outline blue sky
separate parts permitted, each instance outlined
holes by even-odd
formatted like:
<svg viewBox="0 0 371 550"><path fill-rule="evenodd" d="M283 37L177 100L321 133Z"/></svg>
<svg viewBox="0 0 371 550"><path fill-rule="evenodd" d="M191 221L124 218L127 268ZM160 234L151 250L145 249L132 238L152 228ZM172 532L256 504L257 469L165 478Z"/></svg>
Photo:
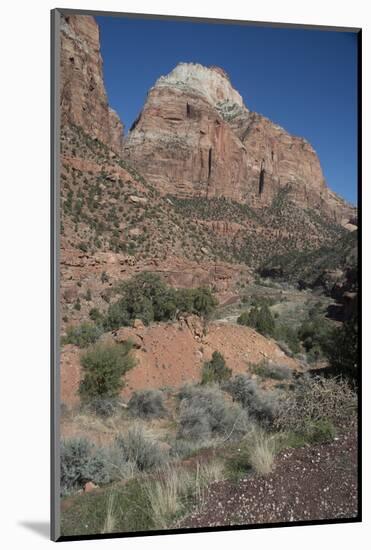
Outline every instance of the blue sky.
<svg viewBox="0 0 371 550"><path fill-rule="evenodd" d="M329 186L352 203L356 204L357 186L357 41L356 33L271 28L234 25L104 17L97 17L101 35L101 49L104 65L104 78L110 104L119 114L127 131L144 104L147 92L159 76L167 74L180 62L196 62L206 65L218 65L227 71L234 87L240 92L247 107L266 116L293 134L304 137L312 144L319 156L326 180Z"/></svg>

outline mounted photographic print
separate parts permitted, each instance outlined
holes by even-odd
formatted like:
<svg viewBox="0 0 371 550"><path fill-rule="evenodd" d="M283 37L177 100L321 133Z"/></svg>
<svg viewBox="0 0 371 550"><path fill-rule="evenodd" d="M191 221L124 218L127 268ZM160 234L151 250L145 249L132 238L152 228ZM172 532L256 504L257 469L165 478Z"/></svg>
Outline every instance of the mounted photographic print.
<svg viewBox="0 0 371 550"><path fill-rule="evenodd" d="M360 82L361 30L354 29L97 12L57 9L52 15L52 538L62 540L360 521L360 481L358 320L360 283L358 273L360 164Z"/></svg>

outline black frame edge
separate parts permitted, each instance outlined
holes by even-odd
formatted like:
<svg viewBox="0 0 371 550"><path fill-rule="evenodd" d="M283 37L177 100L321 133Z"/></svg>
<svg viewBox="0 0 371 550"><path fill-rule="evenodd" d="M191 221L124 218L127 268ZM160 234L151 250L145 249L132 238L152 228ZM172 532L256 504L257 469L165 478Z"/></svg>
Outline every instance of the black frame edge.
<svg viewBox="0 0 371 550"><path fill-rule="evenodd" d="M278 28L282 27L287 28L344 32L357 32L361 29L357 27L340 27L324 25L277 22L230 19L224 19L203 17L191 16L184 16L164 14L151 14L145 13L123 12L97 10L93 10L66 8L55 8L62 14L69 15L85 15L106 17L121 17L147 19L152 19L174 21L174 20L186 22L220 24L235 24L247 26L252 26Z"/></svg>
<svg viewBox="0 0 371 550"><path fill-rule="evenodd" d="M60 399L59 390L60 386L59 373L59 247L59 138L60 131L59 114L59 74L60 46L59 42L60 10L55 9L50 11L50 50L51 72L50 91L51 97L50 130L51 134L50 141L50 152L51 156L50 171L50 221L51 225L50 240L51 269L50 276L50 297L51 307L50 328L51 332L50 347L50 375L51 379L50 396L51 400L50 405L50 438L51 442L50 463L50 475L51 479L50 488L51 499L50 518L50 539L56 541L60 539L60 508L59 504L60 486L59 473L60 469L59 444L60 431L59 426Z"/></svg>

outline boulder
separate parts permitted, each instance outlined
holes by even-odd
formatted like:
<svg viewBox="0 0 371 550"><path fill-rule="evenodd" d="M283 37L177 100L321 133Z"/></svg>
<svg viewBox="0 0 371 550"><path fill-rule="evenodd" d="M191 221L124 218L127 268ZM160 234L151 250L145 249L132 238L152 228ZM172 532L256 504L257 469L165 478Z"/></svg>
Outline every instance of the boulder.
<svg viewBox="0 0 371 550"><path fill-rule="evenodd" d="M98 485L95 484L91 481L90 481L86 483L85 484L83 489L85 493L88 493L93 491L98 488Z"/></svg>
<svg viewBox="0 0 371 550"><path fill-rule="evenodd" d="M133 322L133 328L139 330L143 330L145 327L144 323L139 319L135 319Z"/></svg>
<svg viewBox="0 0 371 550"><path fill-rule="evenodd" d="M127 341L129 340L133 343L134 347L138 349L142 347L142 340L137 334L133 333L132 329L128 327L123 327L114 332L114 337L116 341L117 342L122 343Z"/></svg>
<svg viewBox="0 0 371 550"><path fill-rule="evenodd" d="M136 196L134 195L130 195L129 198L132 203L137 204L147 204L148 200L147 198L143 197Z"/></svg>

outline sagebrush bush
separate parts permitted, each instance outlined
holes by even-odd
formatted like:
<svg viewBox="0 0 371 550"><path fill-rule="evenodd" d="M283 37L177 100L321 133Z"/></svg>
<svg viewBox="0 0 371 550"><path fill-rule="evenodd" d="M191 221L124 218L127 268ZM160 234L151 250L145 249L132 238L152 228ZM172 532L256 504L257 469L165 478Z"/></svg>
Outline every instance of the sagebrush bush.
<svg viewBox="0 0 371 550"><path fill-rule="evenodd" d="M204 363L202 371L202 384L220 383L230 378L232 374L232 370L226 366L225 360L222 354L215 350L212 355L212 359L209 361Z"/></svg>
<svg viewBox="0 0 371 550"><path fill-rule="evenodd" d="M256 382L248 376L243 374L239 374L230 379L223 387L232 397L236 401L245 409L252 418L262 423L271 423L276 413L276 408L277 406L275 396L273 393L265 391L266 392L259 391Z"/></svg>
<svg viewBox="0 0 371 550"><path fill-rule="evenodd" d="M153 439L151 435L144 430L141 426L135 424L125 435L121 435L116 439L116 443L122 454L123 459L127 462L134 463L140 471L155 469L167 463L169 459L169 451L159 442Z"/></svg>
<svg viewBox="0 0 371 550"><path fill-rule="evenodd" d="M179 395L180 399L178 436L184 438L188 438L192 440L207 440L213 437L218 436L227 439L231 438L236 439L248 431L250 425L247 412L236 404L230 403L225 397L220 389L216 387L196 386L189 386L182 389Z"/></svg>
<svg viewBox="0 0 371 550"><path fill-rule="evenodd" d="M80 384L79 392L83 401L87 402L100 398L111 399L117 397L124 384L123 375L129 370L134 367L134 360L130 354L132 346L130 342L126 342L123 344L116 344L104 343L96 344L87 351L81 358L81 362L84 376Z"/></svg>
<svg viewBox="0 0 371 550"><path fill-rule="evenodd" d="M79 325L68 327L66 336L62 338L62 344L73 344L78 346L84 348L96 342L102 334L102 328L92 323L84 322Z"/></svg>
<svg viewBox="0 0 371 550"><path fill-rule="evenodd" d="M88 407L89 411L96 415L105 418L113 417L117 410L118 404L118 400L115 398L111 398L97 397L89 400Z"/></svg>
<svg viewBox="0 0 371 550"><path fill-rule="evenodd" d="M291 379L293 374L292 369L286 365L284 365L269 363L265 361L257 365L251 366L251 369L254 373L263 378L269 378L277 380L287 380Z"/></svg>
<svg viewBox="0 0 371 550"><path fill-rule="evenodd" d="M159 390L141 390L143 391L138 391L133 394L128 404L128 409L132 415L147 419L164 417L166 414L166 409L163 400L163 393Z"/></svg>
<svg viewBox="0 0 371 550"><path fill-rule="evenodd" d="M97 448L87 440L83 438L62 440L61 445L60 459L61 465L61 494L66 495L82 487L86 482L91 481L98 483L109 483L111 479L110 471L107 467L107 461L103 451Z"/></svg>

